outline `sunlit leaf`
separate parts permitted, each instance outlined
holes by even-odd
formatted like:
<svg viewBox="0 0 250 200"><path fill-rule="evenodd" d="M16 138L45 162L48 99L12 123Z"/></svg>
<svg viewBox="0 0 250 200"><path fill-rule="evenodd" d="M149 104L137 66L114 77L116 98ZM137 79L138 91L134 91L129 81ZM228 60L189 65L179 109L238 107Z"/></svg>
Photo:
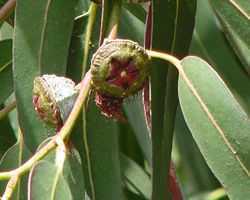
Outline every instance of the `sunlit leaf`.
<svg viewBox="0 0 250 200"><path fill-rule="evenodd" d="M223 81L209 65L204 61L197 57L187 57L182 60L183 69L186 79L183 79L183 74L181 77L179 83L179 94L181 107L186 121L197 144L206 161L216 176L224 186L231 199L245 199L245 197L250 196L249 189L250 184L249 173L250 168L249 143L250 139L249 134L250 127L249 118L246 113L234 97ZM188 79L189 83L185 80Z"/></svg>

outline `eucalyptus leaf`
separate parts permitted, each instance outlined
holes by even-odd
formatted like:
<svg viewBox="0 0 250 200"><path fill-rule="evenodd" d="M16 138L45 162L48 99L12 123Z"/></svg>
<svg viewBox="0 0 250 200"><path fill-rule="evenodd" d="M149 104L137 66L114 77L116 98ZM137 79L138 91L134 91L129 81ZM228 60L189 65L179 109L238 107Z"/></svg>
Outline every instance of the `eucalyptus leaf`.
<svg viewBox="0 0 250 200"><path fill-rule="evenodd" d="M71 147L67 153L66 155L66 159L63 171L63 175L69 186L72 195L74 200L82 200L85 195L85 189L84 178L82 168L82 162L79 153L75 148Z"/></svg>
<svg viewBox="0 0 250 200"><path fill-rule="evenodd" d="M144 39L144 34L145 24L141 20L134 16L134 14L128 10L123 8L122 11L122 18L121 25L119 33L119 37L136 41L137 42L142 45L143 45ZM131 29L135 31L131 32Z"/></svg>
<svg viewBox="0 0 250 200"><path fill-rule="evenodd" d="M56 166L47 161L39 161L32 169L30 173L29 184L28 195L28 199L45 200L43 199L54 200L56 199L61 200L73 200L69 187L67 183L60 173L59 175Z"/></svg>
<svg viewBox="0 0 250 200"><path fill-rule="evenodd" d="M139 196L140 196L146 199L150 199L152 190L152 184L150 178L143 169L139 166L132 160L128 157L122 154L121 155L121 159L122 173L124 177L124 180L125 184L128 188L129 189Z"/></svg>
<svg viewBox="0 0 250 200"><path fill-rule="evenodd" d="M250 1L238 0L230 0L232 1L224 0L219 1L217 0L210 0L211 4L216 12L218 18L229 41L234 49L236 54L238 55L248 74L250 74L250 56L249 58L250 50Z"/></svg>
<svg viewBox="0 0 250 200"><path fill-rule="evenodd" d="M141 149L148 163L152 166L152 142L150 136L150 134L145 121L141 95L139 95L130 100L127 100L130 102L125 103L124 107L126 115L128 119L128 121L131 125Z"/></svg>
<svg viewBox="0 0 250 200"><path fill-rule="evenodd" d="M119 138L120 152L122 153L134 161L139 165L144 168L145 164L148 164L145 159L139 144L132 128L129 123L119 123Z"/></svg>
<svg viewBox="0 0 250 200"><path fill-rule="evenodd" d="M7 150L8 149L14 144L16 140L14 132L11 126L10 121L8 118L3 118L5 119L0 120L0 128L1 132L0 136L0 140L2 143L0 147L0 159L1 159L3 155ZM2 107L3 106L0 106L0 110Z"/></svg>
<svg viewBox="0 0 250 200"><path fill-rule="evenodd" d="M138 96L132 97L125 102L123 106L127 117L128 122L130 123L132 127L138 142L143 153L148 163L152 166L152 143L150 138L150 134L146 124L142 102L142 97L140 93ZM130 10L122 9L122 15L121 28L119 34L120 37L124 38L128 38L132 40L139 42L137 43L143 44L143 40L144 34L145 24L136 17ZM144 9L139 6L132 5L125 6L129 8ZM131 29L135 30L135 32L131 32ZM132 10L135 12L137 11ZM144 13L145 16L145 10ZM141 11L140 14L141 16Z"/></svg>
<svg viewBox="0 0 250 200"><path fill-rule="evenodd" d="M153 186L152 199L154 200L171 198L169 192L168 181L169 165L171 158L172 143L175 120L176 109L178 104L177 87L178 74L175 68L167 68L166 63L159 60L153 60L151 79L152 112L152 133L153 155ZM185 0L179 1L153 1L152 4L153 9L152 11L153 22L152 49L165 52L169 52L179 57L185 56L188 52L193 32L196 8L196 0L189 1Z"/></svg>
<svg viewBox="0 0 250 200"><path fill-rule="evenodd" d="M84 178L82 172L82 166L79 153L77 152L75 148L71 147L66 150L66 155L65 159L63 163L60 163L63 165L63 169L60 168L58 162L56 165L56 151L52 151L44 160L38 162L32 169L30 173L29 190L29 199L44 199L42 198L50 199L68 199L66 198L77 200L82 200L85 195ZM46 195L41 195L43 192L44 194L46 190Z"/></svg>
<svg viewBox="0 0 250 200"><path fill-rule="evenodd" d="M32 104L32 90L34 77L46 73L53 73L59 75L65 75L66 70L68 50L73 26L73 21L75 13L74 7L76 6L77 0L67 1L69 0L57 0L53 1L49 0L44 1L40 0L35 1L31 0L17 1L16 12L14 38L14 62L13 66L14 72L14 78L15 92L17 103L18 117L20 125L24 133L25 142L32 151L34 151L37 145L49 135L54 132L44 127L34 111Z"/></svg>
<svg viewBox="0 0 250 200"><path fill-rule="evenodd" d="M119 155L118 136L118 129L117 124L113 121L104 117L100 112L94 103L92 98L89 103L88 107L86 111L86 131L83 142L85 150L84 161L84 165L86 169L84 175L86 179L86 185L88 192L89 196L94 200L124 200L124 195L122 189L122 181L121 176Z"/></svg>
<svg viewBox="0 0 250 200"><path fill-rule="evenodd" d="M249 78L243 67L240 62L235 55L234 51L226 40L224 35L220 28L217 21L214 13L208 1L197 1L197 11L195 29L190 54L197 55L208 61L220 76L227 85L239 103L241 104L250 117L250 98L249 91L250 83Z"/></svg>
<svg viewBox="0 0 250 200"><path fill-rule="evenodd" d="M84 156L85 157L84 164L86 168L84 172L87 191L90 198L94 200L104 199L110 200L125 199L122 188L122 182L120 168L118 134L118 128L114 121L109 120L102 116L93 101L94 100L90 100L88 107L84 109L85 113L83 117L83 121L84 127L83 134ZM99 44L101 44L104 38L108 36L115 22L118 18L121 7L121 0L109 0L103 2L102 9L102 17Z"/></svg>
<svg viewBox="0 0 250 200"><path fill-rule="evenodd" d="M12 40L8 39L9 40L4 40L0 41L0 53L1 51L0 60L0 92L1 90L0 97L0 104L4 102L11 94L13 92L13 88L12 69Z"/></svg>
<svg viewBox="0 0 250 200"><path fill-rule="evenodd" d="M23 141L19 139L18 142L8 149L3 156L0 162L0 171L3 171L12 170L20 166L23 162L27 160L30 155L29 151L23 143ZM26 188L27 186L27 178L28 177L24 176L19 178L19 182L16 187L12 196L12 200L26 200L27 198ZM3 194L4 191L7 183L7 181L1 181L0 184L0 194Z"/></svg>
<svg viewBox="0 0 250 200"><path fill-rule="evenodd" d="M138 4L126 4L123 6L137 18L143 22L145 22L146 16L146 12L142 5Z"/></svg>
<svg viewBox="0 0 250 200"><path fill-rule="evenodd" d="M0 40L12 39L13 37L13 27L6 22L4 22L0 28Z"/></svg>
<svg viewBox="0 0 250 200"><path fill-rule="evenodd" d="M189 81L187 85L187 81L183 81L183 74L179 81L179 97L181 106L185 119L198 146L209 166L225 188L228 194L231 199L245 199L250 196L249 188L250 184L249 173L250 166L249 151L250 153L249 143L250 139L249 134L250 127L249 118L247 114L234 97L223 81L213 69L204 61L197 57L187 57L182 60L181 64L183 65L183 73Z"/></svg>
<svg viewBox="0 0 250 200"><path fill-rule="evenodd" d="M175 128L175 140L179 154L180 158L178 160L176 167L176 171L179 172L179 180L183 180L180 183L182 190L187 196L205 191L209 191L218 188L220 185L217 180L214 176L200 152L184 119L183 113L178 105L176 117ZM195 173L192 172L195 171Z"/></svg>

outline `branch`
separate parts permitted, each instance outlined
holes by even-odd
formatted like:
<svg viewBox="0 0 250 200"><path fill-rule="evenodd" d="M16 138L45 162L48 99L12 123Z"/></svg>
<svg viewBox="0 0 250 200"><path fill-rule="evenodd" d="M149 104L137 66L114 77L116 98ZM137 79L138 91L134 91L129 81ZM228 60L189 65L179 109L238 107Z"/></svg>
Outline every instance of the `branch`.
<svg viewBox="0 0 250 200"><path fill-rule="evenodd" d="M82 76L84 75L87 69L87 65L89 53L91 38L92 34L93 36L93 31L96 19L97 11L97 4L96 4L92 2L89 8L89 18L87 24L84 40L84 48L83 55L82 72Z"/></svg>
<svg viewBox="0 0 250 200"><path fill-rule="evenodd" d="M14 9L16 4L16 0L8 0L0 9L0 22L5 20Z"/></svg>
<svg viewBox="0 0 250 200"><path fill-rule="evenodd" d="M16 176L18 177L30 170L30 169L36 162L40 160L45 156L58 145L58 141L67 139L80 112L83 105L86 101L91 88L91 76L90 72L87 72L86 76L84 78L81 83L81 87L80 91L73 108L67 120L62 128L52 140L43 147L32 157L22 165L16 169L9 171L0 173L0 180L4 180L9 179Z"/></svg>

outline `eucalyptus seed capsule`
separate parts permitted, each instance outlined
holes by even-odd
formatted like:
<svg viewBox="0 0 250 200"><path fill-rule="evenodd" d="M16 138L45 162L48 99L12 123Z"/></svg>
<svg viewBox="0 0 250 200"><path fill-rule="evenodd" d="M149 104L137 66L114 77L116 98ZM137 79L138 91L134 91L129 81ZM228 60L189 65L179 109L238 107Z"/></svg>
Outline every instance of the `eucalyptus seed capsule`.
<svg viewBox="0 0 250 200"><path fill-rule="evenodd" d="M149 57L144 49L137 43L129 40L119 39L112 40L106 39L101 47L97 51L94 55L91 62L92 85L96 92L96 98L95 96L96 105L100 108L102 113L107 117L116 119L120 121L125 121L122 111L122 105L124 98L136 94L143 86L146 79L149 74Z"/></svg>
<svg viewBox="0 0 250 200"><path fill-rule="evenodd" d="M138 43L128 40L120 39L110 40L106 39L101 47L97 51L94 55L92 59L91 65L92 83L95 89L100 93L114 97L120 98L124 98L134 94L138 92L142 88L146 78L149 74L149 57L144 49Z"/></svg>
<svg viewBox="0 0 250 200"><path fill-rule="evenodd" d="M34 78L33 97L33 104L36 111L41 119L45 122L56 127L60 127L66 120L71 111L79 91L75 87L75 83L71 80L67 78L63 77L59 77L55 75L45 75Z"/></svg>

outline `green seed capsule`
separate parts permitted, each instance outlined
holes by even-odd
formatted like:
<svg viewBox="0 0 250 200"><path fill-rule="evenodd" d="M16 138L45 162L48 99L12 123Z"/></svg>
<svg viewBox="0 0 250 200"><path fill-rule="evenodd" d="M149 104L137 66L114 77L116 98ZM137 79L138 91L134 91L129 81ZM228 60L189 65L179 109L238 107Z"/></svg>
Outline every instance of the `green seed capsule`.
<svg viewBox="0 0 250 200"><path fill-rule="evenodd" d="M75 100L78 94L78 90L75 87L75 83L71 80L63 77L59 77L55 75L45 75L34 78L33 97L33 104L37 113L42 120L51 125L58 127L62 125L66 120L73 107Z"/></svg>
<svg viewBox="0 0 250 200"><path fill-rule="evenodd" d="M103 94L119 98L124 98L134 94L138 92L142 88L146 78L149 74L149 57L144 49L138 43L128 40L120 39L110 40L106 39L101 47L97 51L94 55L92 59L91 65L92 83L97 92Z"/></svg>

